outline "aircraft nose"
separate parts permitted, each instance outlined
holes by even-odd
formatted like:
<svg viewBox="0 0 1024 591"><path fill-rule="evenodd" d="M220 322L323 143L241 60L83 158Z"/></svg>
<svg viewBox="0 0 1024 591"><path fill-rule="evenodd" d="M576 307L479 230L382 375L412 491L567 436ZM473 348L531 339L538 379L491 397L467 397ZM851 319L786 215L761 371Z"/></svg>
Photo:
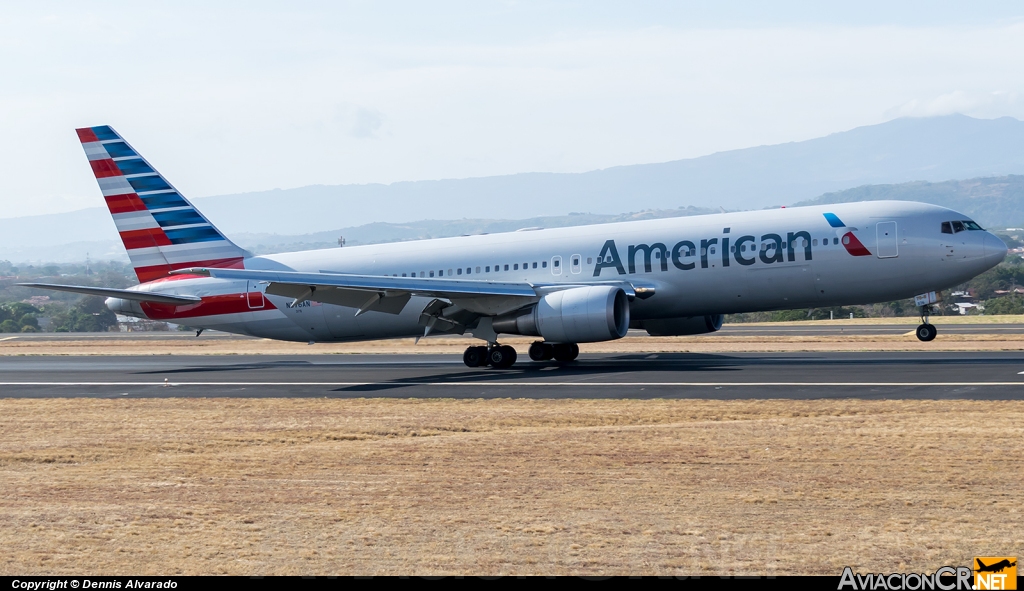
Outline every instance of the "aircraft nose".
<svg viewBox="0 0 1024 591"><path fill-rule="evenodd" d="M984 240L984 256L986 260L990 262L993 266L1004 260L1007 254L1008 249L1004 242L992 233L986 232Z"/></svg>

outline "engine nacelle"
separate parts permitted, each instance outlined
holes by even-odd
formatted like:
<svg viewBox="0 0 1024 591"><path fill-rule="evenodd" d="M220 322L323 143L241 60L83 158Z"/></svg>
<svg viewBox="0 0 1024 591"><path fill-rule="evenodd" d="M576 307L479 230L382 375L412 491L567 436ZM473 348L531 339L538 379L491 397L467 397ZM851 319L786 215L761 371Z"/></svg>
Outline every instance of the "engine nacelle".
<svg viewBox="0 0 1024 591"><path fill-rule="evenodd" d="M611 286L585 286L552 292L542 297L539 302L528 308L494 318L492 328L499 333L541 336L546 342L559 343L573 343L605 341L621 338L627 334L630 318L628 297L622 288Z"/></svg>
<svg viewBox="0 0 1024 591"><path fill-rule="evenodd" d="M722 314L702 316L643 320L638 322L639 327L644 329L652 336L680 336L704 334L719 331L722 326L724 318Z"/></svg>

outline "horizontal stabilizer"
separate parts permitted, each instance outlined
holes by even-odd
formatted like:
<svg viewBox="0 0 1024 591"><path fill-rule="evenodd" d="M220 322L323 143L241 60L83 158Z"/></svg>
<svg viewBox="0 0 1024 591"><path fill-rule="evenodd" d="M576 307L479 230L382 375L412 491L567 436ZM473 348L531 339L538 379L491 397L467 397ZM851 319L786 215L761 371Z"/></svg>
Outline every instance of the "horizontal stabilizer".
<svg viewBox="0 0 1024 591"><path fill-rule="evenodd" d="M202 301L200 297L194 296L163 294L120 289L38 283L18 283L19 286L30 287L105 297L118 298L128 300L179 305L188 305L198 303Z"/></svg>

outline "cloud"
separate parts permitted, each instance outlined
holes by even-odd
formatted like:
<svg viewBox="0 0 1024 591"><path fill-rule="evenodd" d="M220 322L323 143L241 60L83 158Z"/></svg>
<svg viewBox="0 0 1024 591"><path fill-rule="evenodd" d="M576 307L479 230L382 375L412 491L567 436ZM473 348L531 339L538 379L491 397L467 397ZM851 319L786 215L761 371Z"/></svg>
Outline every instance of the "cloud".
<svg viewBox="0 0 1024 591"><path fill-rule="evenodd" d="M354 122L351 128L351 136L358 138L371 138L375 137L382 124L382 116L378 111L361 107L358 107L354 114Z"/></svg>
<svg viewBox="0 0 1024 591"><path fill-rule="evenodd" d="M912 99L901 105L886 111L886 115L893 117L923 117L947 115L957 113L980 117L996 117L1009 114L1018 114L1023 106L1018 92L1004 90L989 92L969 92L961 90L956 90L928 99Z"/></svg>

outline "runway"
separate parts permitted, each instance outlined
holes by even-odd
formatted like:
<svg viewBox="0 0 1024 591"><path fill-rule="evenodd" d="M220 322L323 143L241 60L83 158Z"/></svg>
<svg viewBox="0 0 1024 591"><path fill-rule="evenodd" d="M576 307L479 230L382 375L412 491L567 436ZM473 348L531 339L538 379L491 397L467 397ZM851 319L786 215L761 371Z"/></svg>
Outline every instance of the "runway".
<svg viewBox="0 0 1024 591"><path fill-rule="evenodd" d="M0 397L29 398L82 397L115 398L211 397L458 398L595 398L810 399L833 398L892 399L962 399L995 400L1024 399L1024 355L1015 352L855 353L824 352L820 353L740 353L718 354L669 353L638 355L585 355L572 364L519 362L513 369L467 368L457 355L187 356L18 356L0 357Z"/></svg>
<svg viewBox="0 0 1024 591"><path fill-rule="evenodd" d="M845 336L900 335L910 333L915 330L917 324L857 324L855 320L848 324L844 320L842 324L816 321L809 321L786 325L775 325L759 323L743 324L725 324L717 334L724 336ZM41 333L0 334L0 341L16 340L21 341L48 342L93 340L98 341L128 340L151 341L184 341L195 339L194 331L157 331L151 332ZM1013 335L1024 334L1024 323L1004 323L1000 324L984 323L944 323L941 317L934 317L936 324L941 334L982 334ZM203 331L202 340L258 340L257 338L215 331ZM647 336L647 332L640 330L629 330L629 336Z"/></svg>

